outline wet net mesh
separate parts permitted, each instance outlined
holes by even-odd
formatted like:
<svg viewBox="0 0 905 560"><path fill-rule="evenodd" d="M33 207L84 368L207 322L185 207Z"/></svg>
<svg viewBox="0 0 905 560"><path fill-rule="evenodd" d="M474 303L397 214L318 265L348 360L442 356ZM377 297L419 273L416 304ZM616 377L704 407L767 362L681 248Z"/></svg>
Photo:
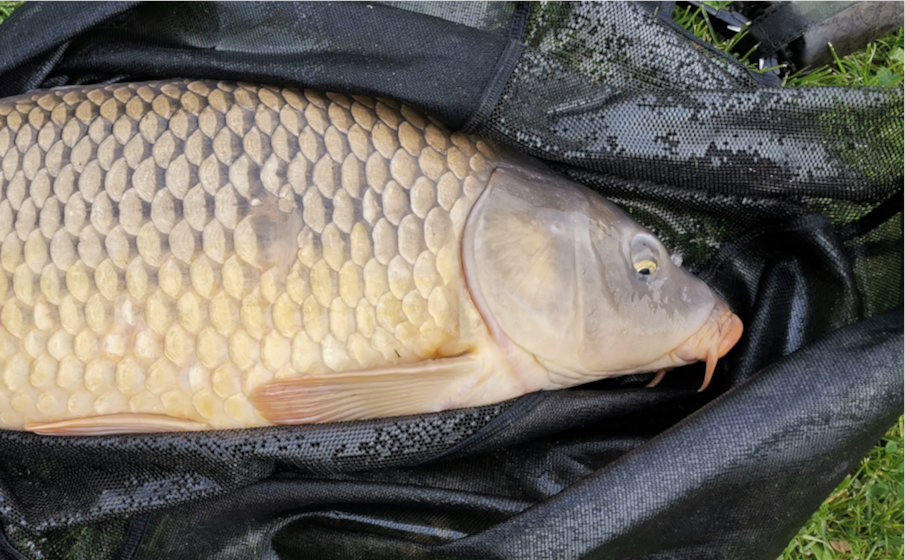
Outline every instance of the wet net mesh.
<svg viewBox="0 0 905 560"><path fill-rule="evenodd" d="M643 388L650 376L632 376L479 408L414 417L329 425L190 434L57 439L0 431L0 556L19 559L70 558L775 558L802 523L902 411L902 94L898 89L778 88L676 29L655 4L314 3L32 4L20 8L0 29L0 97L51 86L175 77L238 79L399 98L433 113L453 127L488 136L538 158L626 207L719 292L747 325L744 339L720 364L712 388L697 394L701 366L675 371L655 390Z"/></svg>

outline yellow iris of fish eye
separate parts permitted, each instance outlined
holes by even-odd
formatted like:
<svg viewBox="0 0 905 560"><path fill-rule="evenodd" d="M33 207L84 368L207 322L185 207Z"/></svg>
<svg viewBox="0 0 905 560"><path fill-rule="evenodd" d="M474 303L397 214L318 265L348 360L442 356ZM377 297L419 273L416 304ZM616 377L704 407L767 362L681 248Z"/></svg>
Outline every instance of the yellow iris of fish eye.
<svg viewBox="0 0 905 560"><path fill-rule="evenodd" d="M657 263L650 259L644 259L634 263L634 267L637 272L643 275L651 275L655 273L657 268Z"/></svg>

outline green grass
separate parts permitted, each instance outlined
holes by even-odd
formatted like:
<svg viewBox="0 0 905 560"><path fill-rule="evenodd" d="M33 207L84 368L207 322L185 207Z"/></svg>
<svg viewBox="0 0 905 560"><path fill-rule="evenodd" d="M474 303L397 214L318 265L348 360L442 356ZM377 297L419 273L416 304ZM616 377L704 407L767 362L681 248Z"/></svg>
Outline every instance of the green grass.
<svg viewBox="0 0 905 560"><path fill-rule="evenodd" d="M862 461L858 469L844 480L812 516L809 522L789 545L780 558L785 559L813 558L817 560L843 559L882 560L903 557L903 490L903 420L901 416L898 422Z"/></svg>
<svg viewBox="0 0 905 560"><path fill-rule="evenodd" d="M900 416L897 423L863 460L855 472L846 477L814 514L780 557L781 560L805 559L826 560L847 559L870 560L901 559L905 553L903 542L903 521L905 514L903 503L903 457L905 453L903 438L903 420ZM875 42L860 51L843 58L836 57L834 63L805 74L801 73L787 77L783 82L787 85L901 86L903 82L903 32L901 28L896 32ZM725 51L732 51L744 32L728 38L719 37L702 9L677 9L673 18L698 36ZM0 1L0 23L22 2ZM732 2L709 2L713 7L726 8ZM741 61L747 62L752 52L736 55Z"/></svg>
<svg viewBox="0 0 905 560"><path fill-rule="evenodd" d="M903 81L903 62L905 55L903 48L903 29L901 26L895 33L877 40L861 50L842 58L838 57L833 48L834 63L817 69L807 74L797 73L787 78L789 85L879 86L886 87L900 86Z"/></svg>
<svg viewBox="0 0 905 560"><path fill-rule="evenodd" d="M901 559L905 553L903 542L903 522L905 515L903 504L903 458L905 451L903 440L903 417L896 424L861 462L859 468L843 480L789 544L779 559L784 560L812 559L817 560L878 560ZM803 86L874 86L901 87L903 83L903 30L901 26L897 31L872 43L859 51L842 58L835 55L833 64L784 77L783 84L790 87ZM681 9L677 7L673 15L674 20L703 40L726 52L731 52L746 31L727 38L718 36L704 9L693 8ZM757 69L749 60L753 52L730 53L753 70ZM714 8L726 9L733 2L707 2Z"/></svg>
<svg viewBox="0 0 905 560"><path fill-rule="evenodd" d="M783 85L790 86L875 86L890 87L901 86L903 82L903 62L905 58L903 47L903 27L896 31L871 43L861 50L844 57L839 57L830 44L834 60L833 64L794 73L783 78ZM737 52L736 47L748 32L744 30L730 37L723 37L718 34L706 12L703 8L688 7L684 8L676 7L672 19L704 41L713 45L718 49L731 54L751 69L757 71L756 64L750 59L754 54L754 48L744 52ZM710 1L705 4L718 9L728 9L733 1ZM769 71L775 68L767 68L760 71Z"/></svg>
<svg viewBox="0 0 905 560"><path fill-rule="evenodd" d="M6 19L12 12L16 8L24 2L16 1L0 1L0 22Z"/></svg>

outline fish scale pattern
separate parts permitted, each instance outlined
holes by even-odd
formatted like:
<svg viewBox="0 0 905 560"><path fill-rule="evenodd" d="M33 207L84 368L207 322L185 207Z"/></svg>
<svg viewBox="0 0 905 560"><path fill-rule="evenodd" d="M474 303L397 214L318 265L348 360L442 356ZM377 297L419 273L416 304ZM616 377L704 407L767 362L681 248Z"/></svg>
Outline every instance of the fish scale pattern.
<svg viewBox="0 0 905 560"><path fill-rule="evenodd" d="M452 133L409 107L390 101L226 82L178 81L58 89L12 98L0 106L0 428L21 428L25 423L126 412L165 414L224 428L267 424L248 400L252 390L270 380L368 368L463 352L468 342L461 331L462 313L474 313L465 295L457 250L467 214L486 183L495 148L471 137Z"/></svg>

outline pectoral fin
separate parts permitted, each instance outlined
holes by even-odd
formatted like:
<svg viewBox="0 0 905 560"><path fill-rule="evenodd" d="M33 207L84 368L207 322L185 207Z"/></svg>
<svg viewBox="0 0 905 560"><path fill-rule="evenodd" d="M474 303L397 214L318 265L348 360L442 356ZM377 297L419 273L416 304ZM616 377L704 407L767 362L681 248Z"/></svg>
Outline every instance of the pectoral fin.
<svg viewBox="0 0 905 560"><path fill-rule="evenodd" d="M182 418L156 414L145 414L123 413L88 417L76 418L52 422L39 422L26 424L25 430L35 433L46 435L59 435L82 436L127 434L140 433L194 431L203 429L207 426L202 423Z"/></svg>
<svg viewBox="0 0 905 560"><path fill-rule="evenodd" d="M470 405L467 401L468 391L481 379L484 372L481 361L473 355L467 355L351 372L339 372L295 379L277 380L262 385L251 395L251 402L266 419L276 424L303 424L342 421L423 413Z"/></svg>

